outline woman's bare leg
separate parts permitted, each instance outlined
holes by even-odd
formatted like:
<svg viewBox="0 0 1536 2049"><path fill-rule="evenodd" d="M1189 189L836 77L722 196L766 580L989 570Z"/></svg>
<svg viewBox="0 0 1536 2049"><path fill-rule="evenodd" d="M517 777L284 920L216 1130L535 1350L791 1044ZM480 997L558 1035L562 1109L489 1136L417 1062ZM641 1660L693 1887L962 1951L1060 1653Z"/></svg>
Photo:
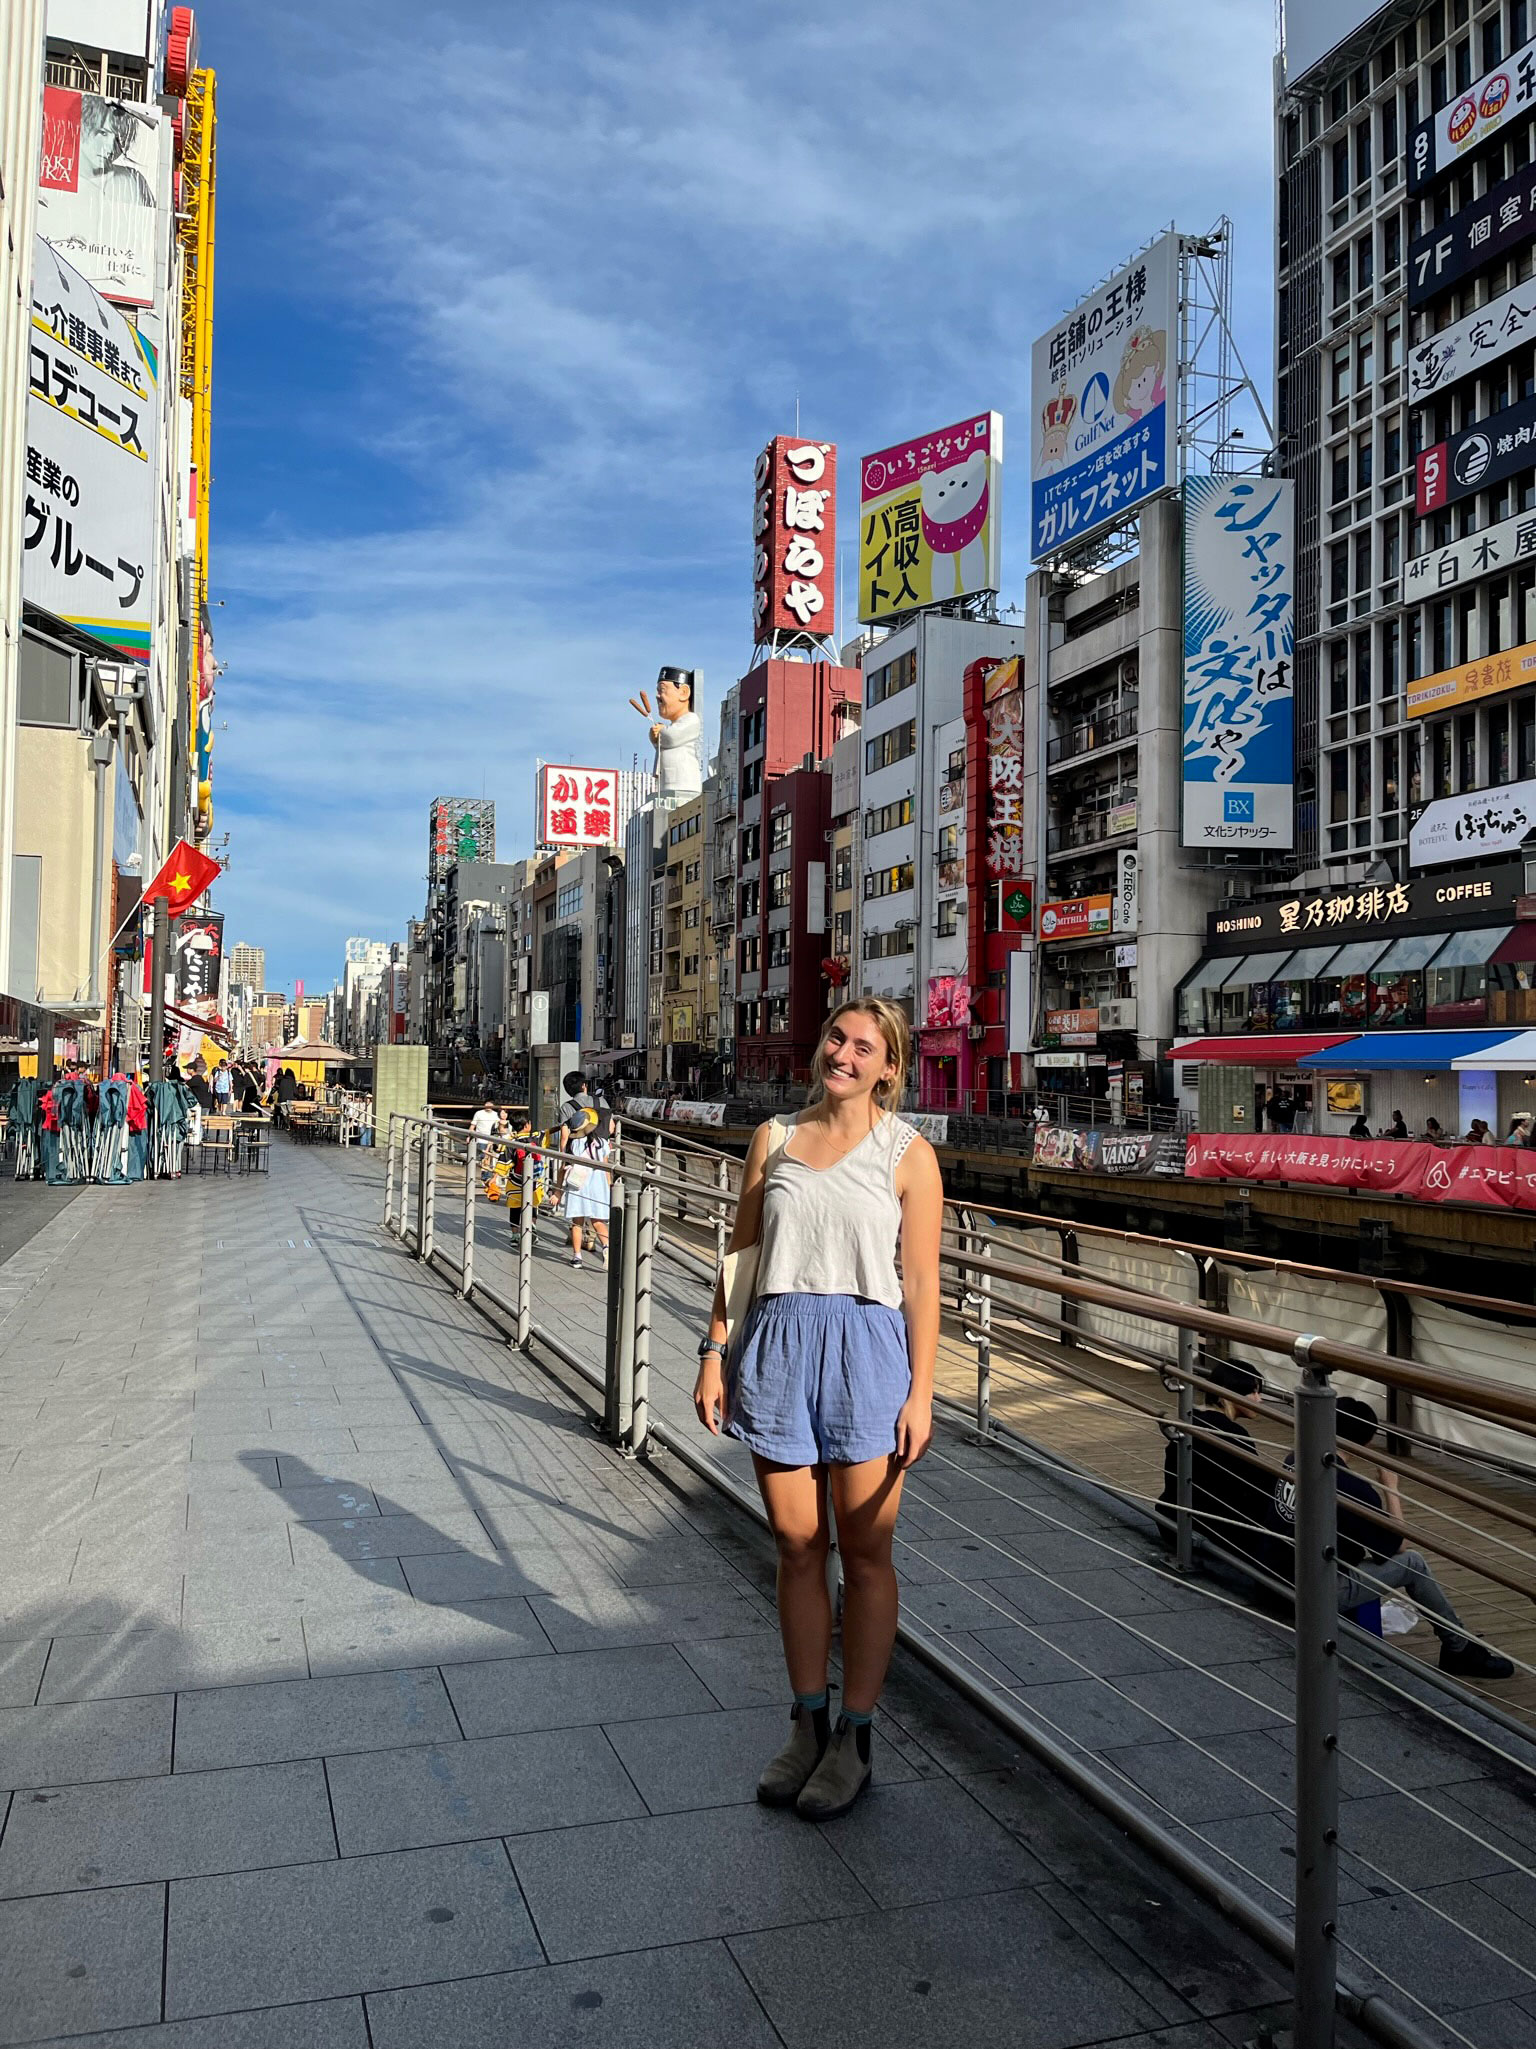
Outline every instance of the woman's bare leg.
<svg viewBox="0 0 1536 2049"><path fill-rule="evenodd" d="M829 1539L825 1467L785 1467L754 1454L754 1467L778 1550L777 1601L781 1633L792 1692L811 1697L825 1690L833 1622L826 1573Z"/></svg>
<svg viewBox="0 0 1536 2049"><path fill-rule="evenodd" d="M860 1714L872 1713L884 1681L895 1639L899 1592L892 1560L892 1542L904 1475L889 1456L860 1463L830 1467L830 1480L845 1587L842 1633L845 1708Z"/></svg>

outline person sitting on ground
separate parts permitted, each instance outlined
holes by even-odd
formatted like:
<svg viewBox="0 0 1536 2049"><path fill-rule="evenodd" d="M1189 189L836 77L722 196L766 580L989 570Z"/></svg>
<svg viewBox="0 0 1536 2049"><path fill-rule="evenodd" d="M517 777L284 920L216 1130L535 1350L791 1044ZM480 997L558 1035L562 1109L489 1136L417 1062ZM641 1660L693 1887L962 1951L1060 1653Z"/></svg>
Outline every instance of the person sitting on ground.
<svg viewBox="0 0 1536 2049"><path fill-rule="evenodd" d="M1468 1638L1455 1609L1420 1552L1404 1548L1402 1505L1396 1475L1362 1461L1375 1475L1379 1488L1350 1466L1341 1450L1337 1465L1337 1517L1338 1603L1341 1611L1349 1612L1398 1590L1427 1614L1440 1642L1439 1669L1453 1676L1483 1680L1508 1679L1516 1669L1509 1659ZM1380 1423L1375 1410L1365 1401L1345 1396L1336 1405L1336 1434L1339 1444L1364 1448L1374 1440ZM1275 1514L1283 1527L1294 1529L1295 1485L1289 1474L1275 1484ZM1376 1512L1375 1516L1362 1513L1351 1502ZM1384 1514L1390 1522L1375 1519Z"/></svg>
<svg viewBox="0 0 1536 2049"><path fill-rule="evenodd" d="M1363 1109L1358 1115L1348 1134L1353 1140L1370 1140L1373 1135Z"/></svg>
<svg viewBox="0 0 1536 2049"><path fill-rule="evenodd" d="M1263 1469L1240 1454L1259 1450L1244 1420L1263 1396L1264 1384L1257 1370L1235 1361L1206 1360L1199 1368L1200 1377L1220 1390L1196 1389L1201 1404L1192 1415L1191 1519L1202 1536L1281 1576L1289 1577L1289 1562L1276 1557L1278 1542L1273 1530L1272 1479ZM1178 1443L1175 1437L1168 1442L1164 1457L1164 1484L1157 1506L1158 1520L1171 1536L1176 1530Z"/></svg>

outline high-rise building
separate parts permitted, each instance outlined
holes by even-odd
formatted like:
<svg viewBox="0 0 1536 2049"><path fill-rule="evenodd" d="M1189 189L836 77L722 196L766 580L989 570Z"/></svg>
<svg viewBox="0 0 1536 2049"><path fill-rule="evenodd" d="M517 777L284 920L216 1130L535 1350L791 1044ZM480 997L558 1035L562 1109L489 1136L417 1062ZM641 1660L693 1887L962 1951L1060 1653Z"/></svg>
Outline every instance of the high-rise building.
<svg viewBox="0 0 1536 2049"><path fill-rule="evenodd" d="M239 941L229 951L229 977L231 985L259 990L265 986L266 970L265 949Z"/></svg>
<svg viewBox="0 0 1536 2049"><path fill-rule="evenodd" d="M807 1077L823 1013L821 965L827 950L826 899L831 751L858 699L861 674L823 660L797 661L772 657L741 678L738 722L736 1075L739 1082L794 1081Z"/></svg>

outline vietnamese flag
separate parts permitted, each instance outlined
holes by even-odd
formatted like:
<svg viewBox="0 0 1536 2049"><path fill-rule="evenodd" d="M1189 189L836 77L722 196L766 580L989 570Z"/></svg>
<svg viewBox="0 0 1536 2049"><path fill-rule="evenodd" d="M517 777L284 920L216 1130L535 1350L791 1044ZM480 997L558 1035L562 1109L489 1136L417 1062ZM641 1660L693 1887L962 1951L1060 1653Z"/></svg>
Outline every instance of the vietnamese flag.
<svg viewBox="0 0 1536 2049"><path fill-rule="evenodd" d="M182 839L178 841L160 870L143 892L141 900L146 903L161 897L167 901L173 913L187 907L199 898L221 872L220 864Z"/></svg>

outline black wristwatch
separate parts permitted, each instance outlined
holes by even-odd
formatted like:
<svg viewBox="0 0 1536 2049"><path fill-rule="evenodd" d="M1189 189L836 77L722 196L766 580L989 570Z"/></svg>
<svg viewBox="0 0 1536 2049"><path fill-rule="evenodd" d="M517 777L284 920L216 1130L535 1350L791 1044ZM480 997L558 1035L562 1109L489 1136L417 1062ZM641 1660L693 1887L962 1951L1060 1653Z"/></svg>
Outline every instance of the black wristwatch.
<svg viewBox="0 0 1536 2049"><path fill-rule="evenodd" d="M713 1340L707 1335L699 1341L698 1356L701 1362L711 1351L723 1355L725 1348L723 1342Z"/></svg>

